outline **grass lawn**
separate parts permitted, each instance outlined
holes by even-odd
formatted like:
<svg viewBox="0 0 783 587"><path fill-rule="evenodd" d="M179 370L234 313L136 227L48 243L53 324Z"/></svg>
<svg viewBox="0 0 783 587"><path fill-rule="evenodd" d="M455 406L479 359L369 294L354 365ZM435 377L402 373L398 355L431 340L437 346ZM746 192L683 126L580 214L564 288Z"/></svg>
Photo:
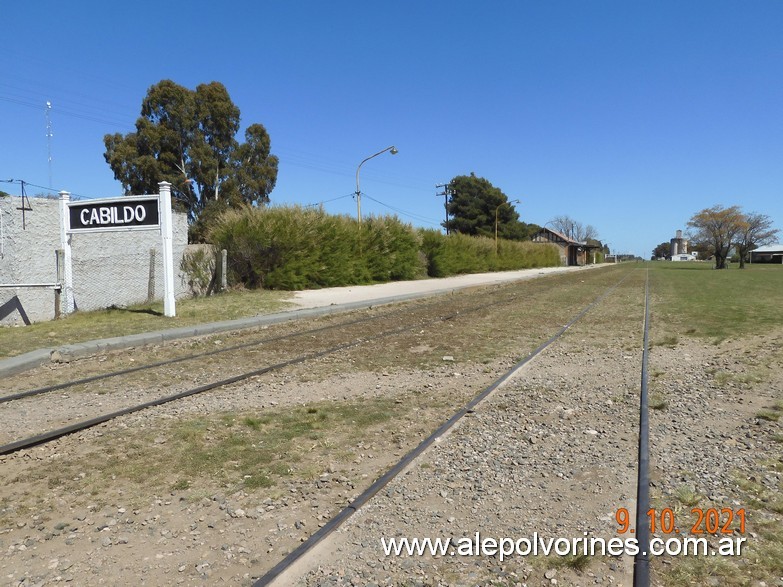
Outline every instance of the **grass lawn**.
<svg viewBox="0 0 783 587"><path fill-rule="evenodd" d="M655 262L649 263L652 299L652 322L651 339L655 344L675 346L684 337L698 337L708 344L777 332L783 323L783 265L749 265L744 269L713 270L709 263L689 263ZM783 435L772 435L772 442L756 449L755 470L736 472L735 502L748 510L751 522L746 551L741 559L710 557L679 557L671 564L659 566L663 584L674 587L682 585L718 585L730 587L742 587L777 584L769 580L783 576L783 535L777 514L783 513L783 484L775 473L783 470L780 447ZM754 415L761 430L763 422L778 423L783 413L783 400L774 400ZM701 498L688 487L681 487L675 497L686 509L698 503ZM769 393L770 389L752 371L738 381ZM727 372L714 373L714 384L722 388L737 377Z"/></svg>
<svg viewBox="0 0 783 587"><path fill-rule="evenodd" d="M747 265L745 269L714 270L709 263L683 262L654 262L649 264L653 307L653 324L666 323L669 333L658 333L659 337L676 339L679 334L708 338L717 343L728 338L765 332L783 323L783 265Z"/></svg>

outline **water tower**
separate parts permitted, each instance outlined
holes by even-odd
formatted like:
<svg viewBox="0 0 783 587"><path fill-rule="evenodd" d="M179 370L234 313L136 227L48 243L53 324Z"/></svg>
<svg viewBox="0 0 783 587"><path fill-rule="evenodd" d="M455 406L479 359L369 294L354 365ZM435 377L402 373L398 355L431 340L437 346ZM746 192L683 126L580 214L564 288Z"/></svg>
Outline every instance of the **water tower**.
<svg viewBox="0 0 783 587"><path fill-rule="evenodd" d="M671 250L671 256L673 257L677 255L686 254L688 253L688 240L682 237L682 230L676 230L676 237L670 240Z"/></svg>

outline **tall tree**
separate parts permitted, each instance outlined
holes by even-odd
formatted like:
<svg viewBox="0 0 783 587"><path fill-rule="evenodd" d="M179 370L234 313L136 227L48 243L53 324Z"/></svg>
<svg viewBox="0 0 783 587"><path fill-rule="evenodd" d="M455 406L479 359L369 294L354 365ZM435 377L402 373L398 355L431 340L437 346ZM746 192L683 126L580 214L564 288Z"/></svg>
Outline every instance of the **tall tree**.
<svg viewBox="0 0 783 587"><path fill-rule="evenodd" d="M768 215L757 213L746 213L743 218L740 225L740 229L735 240L735 247L739 256L739 268L745 269L745 257L751 251L761 245L768 244L774 241L780 230L773 228L773 222Z"/></svg>
<svg viewBox="0 0 783 587"><path fill-rule="evenodd" d="M260 204L267 202L277 178L278 160L270 151L271 145L269 136L262 124L251 124L245 132L245 143L239 143L236 138L240 125L240 111L232 102L225 87L218 82L202 84L192 91L169 80L163 80L149 89L142 103L141 115L136 122L136 131L123 135L118 133L104 136L105 152L104 157L127 194L157 193L159 181L171 182L173 196L186 207L190 222L196 222L208 205L218 209L237 205L241 203Z"/></svg>
<svg viewBox="0 0 783 587"><path fill-rule="evenodd" d="M496 217L499 235L505 238L524 238L525 226L520 227L519 216L505 194L487 180L472 173L468 176L463 175L454 177L449 184L451 196L447 205L448 221L442 224L450 231L471 235L478 235L494 237Z"/></svg>
<svg viewBox="0 0 783 587"><path fill-rule="evenodd" d="M745 218L738 205L727 208L717 205L703 210L694 215L688 223L688 227L692 229L691 240L715 257L715 269L724 269L728 267L726 263L730 250L741 230Z"/></svg>

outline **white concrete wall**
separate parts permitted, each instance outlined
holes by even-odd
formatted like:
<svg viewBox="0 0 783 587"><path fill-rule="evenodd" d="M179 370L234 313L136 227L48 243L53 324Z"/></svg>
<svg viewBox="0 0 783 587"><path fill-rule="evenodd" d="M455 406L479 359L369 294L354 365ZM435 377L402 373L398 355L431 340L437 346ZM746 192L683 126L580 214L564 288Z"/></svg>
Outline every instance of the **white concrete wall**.
<svg viewBox="0 0 783 587"><path fill-rule="evenodd" d="M24 223L22 215L22 197L2 197L0 201L0 214L2 218L2 231L0 231L0 250L2 254L0 261L0 284L56 283L56 262L55 251L59 245L59 222L58 201L39 198L29 198L30 210L24 211ZM49 288L0 288L0 306L17 295L25 312L31 321L51 319L54 315L54 290ZM14 312L0 323L3 325L23 323L19 312Z"/></svg>
<svg viewBox="0 0 783 587"><path fill-rule="evenodd" d="M84 311L143 302L147 299L150 268L150 249L155 249L155 299L163 299L163 271L160 233L156 230L126 231L71 234L74 297L77 308ZM3 254L0 260L0 283L54 283L56 279L56 262L55 251L60 247L59 228L59 203L58 199L30 198L32 210L25 213L26 227L22 227L21 197L0 198L0 211L3 221L2 248ZM52 289L0 288L0 305L17 295L30 319L35 322L54 318L54 293ZM180 261L187 242L187 219L185 214L175 212L173 216L174 267L175 273L175 297L187 296L187 285L179 270ZM5 325L22 322L17 312L0 322Z"/></svg>

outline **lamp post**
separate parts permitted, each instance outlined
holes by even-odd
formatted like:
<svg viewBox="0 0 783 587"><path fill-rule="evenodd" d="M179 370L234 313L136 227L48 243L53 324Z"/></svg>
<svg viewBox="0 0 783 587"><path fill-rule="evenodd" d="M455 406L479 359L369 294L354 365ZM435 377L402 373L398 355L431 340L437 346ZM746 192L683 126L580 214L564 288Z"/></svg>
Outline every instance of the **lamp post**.
<svg viewBox="0 0 783 587"><path fill-rule="evenodd" d="M514 203L520 203L520 199L516 199L518 200L508 201L502 203L496 207L495 216L495 242L496 256L498 253L498 222L499 224L498 216L499 210L502 206L507 204L510 205Z"/></svg>
<svg viewBox="0 0 783 587"><path fill-rule="evenodd" d="M357 216L359 227L361 227L361 195L359 179L359 173L363 164L369 160L388 151L393 155L399 153L395 146L390 146L362 160L357 168L356 175L356 186Z"/></svg>

